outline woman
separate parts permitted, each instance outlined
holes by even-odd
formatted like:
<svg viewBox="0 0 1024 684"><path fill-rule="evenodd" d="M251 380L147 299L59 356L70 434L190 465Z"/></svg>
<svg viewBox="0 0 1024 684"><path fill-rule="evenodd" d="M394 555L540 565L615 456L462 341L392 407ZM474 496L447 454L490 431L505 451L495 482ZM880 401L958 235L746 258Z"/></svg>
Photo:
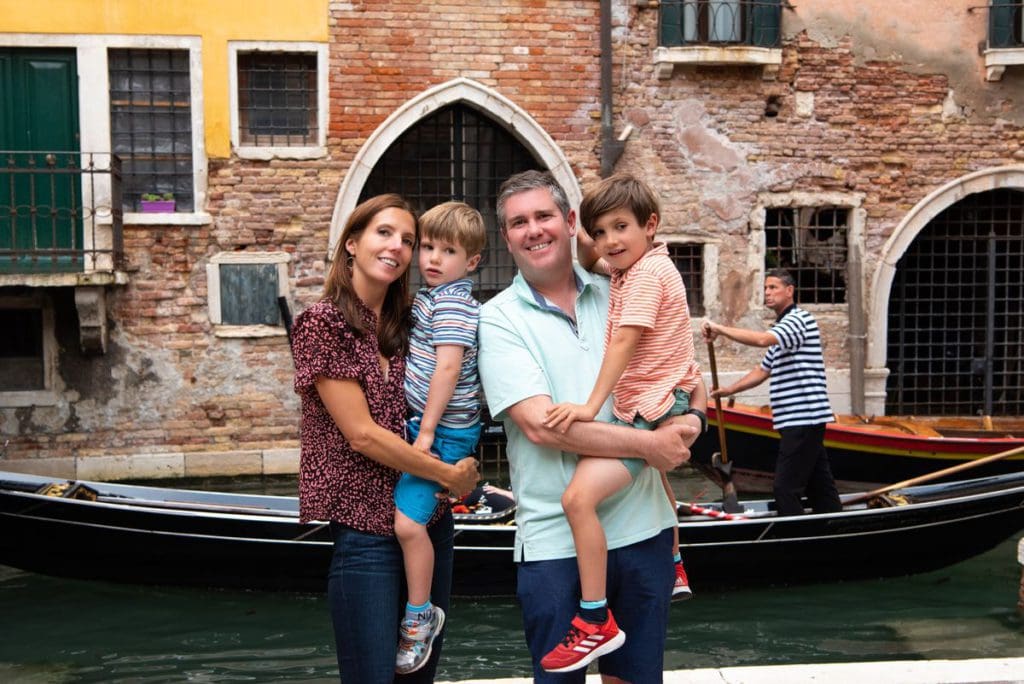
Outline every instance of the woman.
<svg viewBox="0 0 1024 684"><path fill-rule="evenodd" d="M335 542L328 579L328 600L334 628L340 677L347 683L385 683L394 680L397 628L405 603L401 550L395 538L393 489L402 471L438 482L456 496L471 491L478 479L475 459L468 458L452 466L415 449L403 439L406 408L403 387L408 336L407 272L417 239L418 223L408 204L394 193L373 197L356 207L342 232L326 284L323 299L295 318L293 346L296 367L295 388L302 400L300 488L300 520L328 520ZM449 608L454 532L450 510L444 505L429 524L435 551L435 567L432 590L443 610ZM402 681L432 681L440 651L439 637L427 666Z"/></svg>

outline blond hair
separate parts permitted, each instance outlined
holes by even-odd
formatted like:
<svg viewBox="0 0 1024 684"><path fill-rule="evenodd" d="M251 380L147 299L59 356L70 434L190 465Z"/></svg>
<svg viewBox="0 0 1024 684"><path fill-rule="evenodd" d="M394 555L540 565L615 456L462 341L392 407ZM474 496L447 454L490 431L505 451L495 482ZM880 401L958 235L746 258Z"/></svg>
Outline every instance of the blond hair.
<svg viewBox="0 0 1024 684"><path fill-rule="evenodd" d="M422 215L419 220L422 239L435 239L458 245L464 248L468 258L482 253L486 242L486 230L482 216L478 211L464 202L448 201L433 207Z"/></svg>

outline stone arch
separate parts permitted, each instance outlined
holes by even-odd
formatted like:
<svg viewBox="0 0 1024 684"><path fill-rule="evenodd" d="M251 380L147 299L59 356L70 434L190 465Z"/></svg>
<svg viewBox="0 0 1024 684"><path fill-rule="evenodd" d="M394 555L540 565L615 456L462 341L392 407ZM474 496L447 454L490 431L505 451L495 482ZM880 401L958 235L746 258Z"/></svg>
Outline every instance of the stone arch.
<svg viewBox="0 0 1024 684"><path fill-rule="evenodd" d="M1004 188L1018 188L1024 190L1024 165L1011 165L987 169L972 173L950 182L934 191L918 202L905 216L881 250L879 265L873 276L869 309L869 324L867 359L868 372L881 375L880 396L885 398L884 386L887 360L886 355L888 331L888 305L896 272L896 266L919 233L937 216L943 211L969 195Z"/></svg>
<svg viewBox="0 0 1024 684"><path fill-rule="evenodd" d="M421 119L446 106L460 102L471 104L496 122L501 124L542 161L564 188L572 204L577 206L582 196L578 183L568 160L554 141L538 123L524 110L498 92L470 79L461 77L427 89L394 111L370 136L356 155L341 185L332 216L328 249L328 259L332 258L345 219L356 205L361 191L374 167L393 142Z"/></svg>

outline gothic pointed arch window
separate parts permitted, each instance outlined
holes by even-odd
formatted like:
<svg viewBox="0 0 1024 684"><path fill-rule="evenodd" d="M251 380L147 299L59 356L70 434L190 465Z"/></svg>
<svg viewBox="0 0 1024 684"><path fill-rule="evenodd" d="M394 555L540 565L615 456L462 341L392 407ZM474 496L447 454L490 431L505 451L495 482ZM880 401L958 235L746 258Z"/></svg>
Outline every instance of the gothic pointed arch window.
<svg viewBox="0 0 1024 684"><path fill-rule="evenodd" d="M509 285L515 273L515 267L506 249L496 222L495 201L500 184L512 174L531 169L545 169L544 165L515 136L481 111L459 102L435 111L411 127L395 140L375 165L362 190L359 202L380 193L393 192L400 194L420 213L444 201L455 200L463 201L480 211L487 227L487 243L480 266L474 274L475 294L482 303ZM414 261L412 273L412 286L419 287L422 282Z"/></svg>

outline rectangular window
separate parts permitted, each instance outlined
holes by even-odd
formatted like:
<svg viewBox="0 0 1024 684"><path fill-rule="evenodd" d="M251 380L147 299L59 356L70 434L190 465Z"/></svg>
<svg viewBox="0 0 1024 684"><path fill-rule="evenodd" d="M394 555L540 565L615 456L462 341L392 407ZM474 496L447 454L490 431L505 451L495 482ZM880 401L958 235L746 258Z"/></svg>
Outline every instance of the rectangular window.
<svg viewBox="0 0 1024 684"><path fill-rule="evenodd" d="M210 321L214 326L214 335L221 337L259 337L286 335L280 302L288 296L288 264L291 256L283 252L223 252L212 256L206 266Z"/></svg>
<svg viewBox="0 0 1024 684"><path fill-rule="evenodd" d="M239 139L241 144L259 146L309 146L318 144L317 105L317 55L304 53L251 52L238 54L238 95Z"/></svg>
<svg viewBox="0 0 1024 684"><path fill-rule="evenodd" d="M45 364L43 338L43 310L36 308L0 308L0 328L6 332L0 336L0 392L10 392L40 390L45 389Z"/></svg>
<svg viewBox="0 0 1024 684"><path fill-rule="evenodd" d="M676 266L682 278L686 291L687 303L691 316L701 316L705 315L703 292L703 243L668 243L668 249L670 257Z"/></svg>
<svg viewBox="0 0 1024 684"><path fill-rule="evenodd" d="M693 45L722 44L747 45L761 47L779 47L781 35L781 0L662 0L660 18L660 44L667 47Z"/></svg>
<svg viewBox="0 0 1024 684"><path fill-rule="evenodd" d="M272 263L262 264L220 264L220 287L221 323L225 325L257 325L278 326L281 322L277 299L279 289L277 265Z"/></svg>
<svg viewBox="0 0 1024 684"><path fill-rule="evenodd" d="M140 211L142 194L162 195L172 192L175 202L175 211L194 211L193 140L191 102L191 80L188 50L136 49L110 49L108 53L110 89L111 150L122 158L123 188L123 206L126 211Z"/></svg>
<svg viewBox="0 0 1024 684"><path fill-rule="evenodd" d="M846 302L846 290L849 208L826 207L783 207L767 209L765 219L765 269L786 268L796 280L796 300L803 304L837 304Z"/></svg>

